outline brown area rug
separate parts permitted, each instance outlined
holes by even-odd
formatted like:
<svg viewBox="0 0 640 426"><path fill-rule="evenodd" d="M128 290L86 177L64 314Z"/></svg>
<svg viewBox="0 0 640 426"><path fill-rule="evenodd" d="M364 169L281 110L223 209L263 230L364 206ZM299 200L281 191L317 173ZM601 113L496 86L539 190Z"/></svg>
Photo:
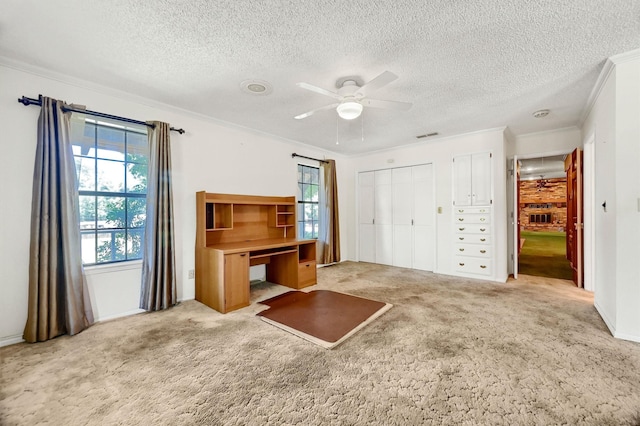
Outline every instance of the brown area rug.
<svg viewBox="0 0 640 426"><path fill-rule="evenodd" d="M338 345L391 308L391 304L376 301L327 290L317 290L312 292L290 291L275 297L259 302L268 306L268 309L257 314L266 322L325 348L329 349Z"/></svg>

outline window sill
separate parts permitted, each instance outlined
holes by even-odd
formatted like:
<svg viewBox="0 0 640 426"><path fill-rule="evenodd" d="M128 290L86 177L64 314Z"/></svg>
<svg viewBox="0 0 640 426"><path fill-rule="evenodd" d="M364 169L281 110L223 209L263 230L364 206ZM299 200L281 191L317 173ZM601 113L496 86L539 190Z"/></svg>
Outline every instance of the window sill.
<svg viewBox="0 0 640 426"><path fill-rule="evenodd" d="M142 265L142 260L136 260L132 261L121 262L116 264L98 265L84 267L85 275L94 275L106 273L111 273L129 270L141 269Z"/></svg>

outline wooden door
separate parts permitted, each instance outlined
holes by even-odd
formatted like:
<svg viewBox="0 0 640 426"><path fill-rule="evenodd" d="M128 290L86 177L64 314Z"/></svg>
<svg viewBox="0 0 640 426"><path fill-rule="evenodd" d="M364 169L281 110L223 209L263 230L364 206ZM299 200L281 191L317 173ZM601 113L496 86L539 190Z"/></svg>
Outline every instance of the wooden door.
<svg viewBox="0 0 640 426"><path fill-rule="evenodd" d="M224 256L224 289L225 294L224 313L250 305L249 258L249 253L238 253L236 254L228 254Z"/></svg>
<svg viewBox="0 0 640 426"><path fill-rule="evenodd" d="M567 216L566 239L566 257L570 262L573 273L573 281L579 287L583 287L583 222L582 165L583 153L581 149L577 149L565 158L565 170L567 177Z"/></svg>

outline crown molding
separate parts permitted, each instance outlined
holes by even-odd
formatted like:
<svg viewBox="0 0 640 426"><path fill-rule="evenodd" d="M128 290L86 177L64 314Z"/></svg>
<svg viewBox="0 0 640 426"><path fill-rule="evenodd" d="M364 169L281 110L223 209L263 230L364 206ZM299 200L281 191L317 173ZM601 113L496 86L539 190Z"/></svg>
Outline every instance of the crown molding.
<svg viewBox="0 0 640 426"><path fill-rule="evenodd" d="M636 49L628 52L612 56L606 59L599 76L580 115L578 122L578 127L582 128L583 125L594 106L607 80L617 65L640 60L640 49Z"/></svg>

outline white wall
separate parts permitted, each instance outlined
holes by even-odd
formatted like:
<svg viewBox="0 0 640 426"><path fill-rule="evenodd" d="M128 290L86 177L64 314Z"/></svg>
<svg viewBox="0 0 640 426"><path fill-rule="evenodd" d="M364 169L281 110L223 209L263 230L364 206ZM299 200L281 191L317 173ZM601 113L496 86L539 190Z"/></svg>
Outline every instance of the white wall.
<svg viewBox="0 0 640 426"><path fill-rule="evenodd" d="M352 164L353 170L351 175L353 179L351 187L355 189L356 175L360 172L429 163L433 163L436 182L436 206L442 207L442 214L436 214L436 229L437 239L435 273L455 275L453 267L453 237L452 174L452 159L455 155L490 151L493 155L493 177L494 191L493 204L495 221L496 273L496 280L503 281L507 280L506 211L506 181L505 142L504 129L491 129L483 131L414 144L392 150L379 151L371 154L353 157ZM350 229L356 230L355 214L357 210L355 197L350 197L349 202L349 210L355 213L349 218ZM355 234L351 247L355 256Z"/></svg>
<svg viewBox="0 0 640 426"><path fill-rule="evenodd" d="M597 88L599 92L582 128L583 138L595 137L595 174L594 185L595 219L594 240L596 261L594 279L596 307L614 336L640 342L640 243L640 166L640 59L636 52L635 59L629 60L622 58L606 65L603 83ZM606 211L601 205L606 201Z"/></svg>
<svg viewBox="0 0 640 426"><path fill-rule="evenodd" d="M34 106L26 107L16 101L21 96L36 97L40 94L85 105L92 110L142 120L160 120L185 129L187 133L182 135L172 132L172 151L177 264L178 298L182 300L195 298L194 280L188 278L188 271L194 268L195 226L195 192L202 190L212 192L284 196L297 194L297 161L291 158L292 152L317 158L336 158L340 205L347 205L352 178L349 166L344 164L345 158L318 149L216 122L172 107L133 97L127 94L58 76L54 78L39 70L22 71L12 66L0 65L0 126L3 130L0 163L0 199L2 203L0 221L0 345L20 341L27 315L28 271L32 180L36 138L36 123L40 108ZM140 264L92 268L87 277L93 310L98 321L138 311L140 276ZM341 226L343 232L341 252L348 255L349 233L346 218L352 215L348 209L341 209Z"/></svg>
<svg viewBox="0 0 640 426"><path fill-rule="evenodd" d="M516 155L520 158L535 158L536 156L549 155L572 152L576 148L582 145L581 132L576 126L548 131L538 132L515 136L512 143L507 143L507 157L510 158Z"/></svg>

